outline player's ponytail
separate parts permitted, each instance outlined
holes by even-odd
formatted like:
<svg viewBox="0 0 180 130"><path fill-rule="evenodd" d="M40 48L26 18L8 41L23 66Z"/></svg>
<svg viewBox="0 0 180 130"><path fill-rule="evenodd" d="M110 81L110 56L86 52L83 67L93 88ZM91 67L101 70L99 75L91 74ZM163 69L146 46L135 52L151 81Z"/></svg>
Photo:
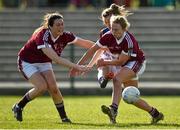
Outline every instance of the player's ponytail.
<svg viewBox="0 0 180 130"><path fill-rule="evenodd" d="M119 15L127 17L128 16L132 14L134 14L129 11L130 10L125 9L124 5L120 6L116 4L112 3L114 4L110 4L112 5L109 7L112 11L112 14L115 15Z"/></svg>

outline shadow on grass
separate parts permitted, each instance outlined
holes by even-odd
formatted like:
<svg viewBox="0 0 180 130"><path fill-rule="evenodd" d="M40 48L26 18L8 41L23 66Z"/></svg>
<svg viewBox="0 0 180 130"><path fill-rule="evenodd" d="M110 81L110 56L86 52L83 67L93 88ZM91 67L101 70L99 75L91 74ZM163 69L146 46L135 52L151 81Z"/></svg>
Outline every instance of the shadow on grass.
<svg viewBox="0 0 180 130"><path fill-rule="evenodd" d="M180 127L180 124L165 123L160 123L152 125L153 124L143 123L118 123L114 124L106 123L98 123L100 124L94 123L71 123L71 125L87 126L96 127L112 127L116 128L121 127L121 128L125 128L129 127L127 128L134 127L132 128L140 127L144 127L142 126L149 127L154 126L165 127L163 128L167 127L169 128L170 127Z"/></svg>

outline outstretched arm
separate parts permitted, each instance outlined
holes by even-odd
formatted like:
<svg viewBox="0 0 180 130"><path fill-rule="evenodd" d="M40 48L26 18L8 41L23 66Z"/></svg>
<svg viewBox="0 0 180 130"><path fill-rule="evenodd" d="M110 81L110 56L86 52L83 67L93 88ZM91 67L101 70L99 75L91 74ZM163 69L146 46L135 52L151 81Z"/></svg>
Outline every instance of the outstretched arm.
<svg viewBox="0 0 180 130"><path fill-rule="evenodd" d="M87 60L88 61L91 57L92 58L95 53L99 48L100 50L100 47L99 46L95 44L95 45L92 46L82 57L79 61L78 64L81 65L85 64ZM76 76L78 74L79 75L78 71L76 69L72 69L70 72L70 76Z"/></svg>
<svg viewBox="0 0 180 130"><path fill-rule="evenodd" d="M100 49L100 47L99 46L95 44L95 45L92 46L83 56L78 62L79 65L85 64L89 59L93 57L93 56L96 52L96 51Z"/></svg>
<svg viewBox="0 0 180 130"><path fill-rule="evenodd" d="M88 65L89 67L93 67L95 63L97 63L98 60L104 51L103 49L99 49L99 51L98 49L89 63Z"/></svg>
<svg viewBox="0 0 180 130"><path fill-rule="evenodd" d="M121 54L118 59L112 60L105 60L101 59L97 61L97 67L99 67L109 65L122 66L123 65L129 60L130 56L123 54Z"/></svg>
<svg viewBox="0 0 180 130"><path fill-rule="evenodd" d="M77 38L77 39L74 43L74 44L83 48L89 49L90 48L95 44L93 41L87 40L81 38Z"/></svg>
<svg viewBox="0 0 180 130"><path fill-rule="evenodd" d="M73 68L78 70L81 71L85 71L89 70L85 67L77 65L71 62L70 61L58 56L55 51L51 48L42 48L43 53L48 56L51 60L58 64L62 65L69 68Z"/></svg>

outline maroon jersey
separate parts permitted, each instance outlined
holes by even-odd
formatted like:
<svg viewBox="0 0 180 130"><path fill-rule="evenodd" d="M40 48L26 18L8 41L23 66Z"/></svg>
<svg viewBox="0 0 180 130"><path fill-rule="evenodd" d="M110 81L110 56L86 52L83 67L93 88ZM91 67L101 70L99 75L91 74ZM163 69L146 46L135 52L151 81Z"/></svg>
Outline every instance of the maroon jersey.
<svg viewBox="0 0 180 130"><path fill-rule="evenodd" d="M97 41L96 45L97 44L99 47L108 48L112 54L119 54L123 53L130 56L130 60L128 61L134 61L136 60L140 62L141 64L145 59L145 57L143 52L139 47L138 43L134 37L133 35L128 32L125 32L122 37L122 38L118 40L119 39L116 39L110 31L106 33Z"/></svg>
<svg viewBox="0 0 180 130"><path fill-rule="evenodd" d="M55 39L53 38L49 29L43 29L37 33L33 34L31 37L20 51L18 54L21 60L31 63L38 63L51 62L51 59L46 56L42 51L41 49L44 48L52 47L56 53L60 56L63 50L67 44L75 40L76 38L73 33L67 32L63 32L63 34L57 38Z"/></svg>

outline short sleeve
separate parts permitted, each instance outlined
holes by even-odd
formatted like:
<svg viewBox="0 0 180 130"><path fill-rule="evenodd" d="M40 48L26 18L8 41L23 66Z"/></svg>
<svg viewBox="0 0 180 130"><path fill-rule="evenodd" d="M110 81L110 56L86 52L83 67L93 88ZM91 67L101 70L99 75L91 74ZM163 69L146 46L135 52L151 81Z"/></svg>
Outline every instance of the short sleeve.
<svg viewBox="0 0 180 130"><path fill-rule="evenodd" d="M48 39L50 34L48 30L44 31L41 31L37 33L35 38L35 42L37 46L37 49L48 48L52 46L48 43Z"/></svg>
<svg viewBox="0 0 180 130"><path fill-rule="evenodd" d="M108 35L103 35L96 43L99 47L103 48L107 48L108 39Z"/></svg>
<svg viewBox="0 0 180 130"><path fill-rule="evenodd" d="M68 44L75 42L77 39L77 37L71 32L66 32L66 37Z"/></svg>

